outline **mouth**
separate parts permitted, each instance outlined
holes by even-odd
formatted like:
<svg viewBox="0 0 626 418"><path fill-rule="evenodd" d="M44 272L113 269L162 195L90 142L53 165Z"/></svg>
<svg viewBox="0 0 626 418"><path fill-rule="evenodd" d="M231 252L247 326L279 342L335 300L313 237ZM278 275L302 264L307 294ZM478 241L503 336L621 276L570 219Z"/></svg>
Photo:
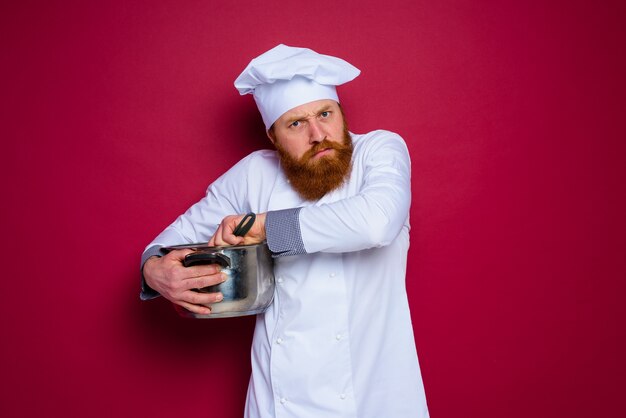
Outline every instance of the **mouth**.
<svg viewBox="0 0 626 418"><path fill-rule="evenodd" d="M335 150L332 148L325 148L320 150L313 155L313 158L319 158L326 155L330 154L330 153Z"/></svg>

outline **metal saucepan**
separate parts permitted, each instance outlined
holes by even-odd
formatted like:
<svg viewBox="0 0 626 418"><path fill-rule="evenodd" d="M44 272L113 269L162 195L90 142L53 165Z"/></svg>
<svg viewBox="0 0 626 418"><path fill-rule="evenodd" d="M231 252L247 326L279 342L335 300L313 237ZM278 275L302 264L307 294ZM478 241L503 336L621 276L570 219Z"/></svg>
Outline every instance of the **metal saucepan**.
<svg viewBox="0 0 626 418"><path fill-rule="evenodd" d="M273 301L275 287L272 256L267 244L264 242L259 244L221 247L210 247L205 243L179 245L163 248L167 251L179 249L191 249L195 251L186 256L182 264L187 267L200 264L219 264L228 277L226 281L220 284L195 290L207 293L219 292L223 293L223 300L206 306L211 307L211 314L203 315L194 313L176 305L177 311L181 316L195 318L218 318L251 315L264 312Z"/></svg>

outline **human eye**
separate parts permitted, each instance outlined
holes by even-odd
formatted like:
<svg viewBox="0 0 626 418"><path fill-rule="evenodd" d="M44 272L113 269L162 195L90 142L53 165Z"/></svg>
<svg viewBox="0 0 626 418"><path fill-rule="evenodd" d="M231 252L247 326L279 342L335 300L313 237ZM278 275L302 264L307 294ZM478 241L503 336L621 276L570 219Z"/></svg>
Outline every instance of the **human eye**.
<svg viewBox="0 0 626 418"><path fill-rule="evenodd" d="M300 125L300 121L299 120L295 120L297 121L292 122L290 126L293 127L298 127Z"/></svg>
<svg viewBox="0 0 626 418"><path fill-rule="evenodd" d="M320 113L320 116L323 118L327 118L329 117L331 112L329 111L324 111Z"/></svg>

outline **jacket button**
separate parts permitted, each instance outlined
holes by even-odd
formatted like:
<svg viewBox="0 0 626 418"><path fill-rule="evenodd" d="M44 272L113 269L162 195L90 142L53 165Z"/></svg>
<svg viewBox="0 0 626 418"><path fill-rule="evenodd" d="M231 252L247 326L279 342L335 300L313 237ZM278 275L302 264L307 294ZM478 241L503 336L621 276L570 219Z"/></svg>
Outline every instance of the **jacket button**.
<svg viewBox="0 0 626 418"><path fill-rule="evenodd" d="M283 339L282 338L278 338L276 341L277 344L281 344L283 343Z"/></svg>
<svg viewBox="0 0 626 418"><path fill-rule="evenodd" d="M340 400L341 398L342 400L346 399L346 395L347 394L344 393L340 394L339 398L340 396Z"/></svg>
<svg viewBox="0 0 626 418"><path fill-rule="evenodd" d="M281 404L284 404L288 401L284 398L281 398L280 401Z"/></svg>
<svg viewBox="0 0 626 418"><path fill-rule="evenodd" d="M337 275L333 272L331 272L329 275L329 277L333 278Z"/></svg>
<svg viewBox="0 0 626 418"><path fill-rule="evenodd" d="M342 339L342 335L341 334L337 334L336 336L336 340L338 340L338 341Z"/></svg>

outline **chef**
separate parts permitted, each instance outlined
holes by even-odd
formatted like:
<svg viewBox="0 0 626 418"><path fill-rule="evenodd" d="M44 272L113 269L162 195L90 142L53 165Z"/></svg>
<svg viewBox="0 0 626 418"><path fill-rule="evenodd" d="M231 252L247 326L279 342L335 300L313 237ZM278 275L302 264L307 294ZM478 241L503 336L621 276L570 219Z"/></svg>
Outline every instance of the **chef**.
<svg viewBox="0 0 626 418"><path fill-rule="evenodd" d="M429 417L416 351L405 285L407 254L409 244L410 162L407 148L401 136L383 129L360 135L349 132L335 87L355 79L361 72L346 61L307 49L279 45L251 61L234 83L240 94L253 94L274 150L258 150L244 158L209 186L206 196L173 222L147 247L142 257L142 300L161 295L196 314L210 314L209 305L223 300L220 293L197 293L194 289L221 283L226 278L215 264L183 268L181 261L191 250L161 251L164 246L208 241L210 245L253 244L266 240L275 260L276 289L273 303L265 313L257 315L252 347L252 372L248 388L245 417L278 417L309 418L332 417L378 418ZM243 238L233 235L233 228L249 212L257 214L253 227Z"/></svg>

